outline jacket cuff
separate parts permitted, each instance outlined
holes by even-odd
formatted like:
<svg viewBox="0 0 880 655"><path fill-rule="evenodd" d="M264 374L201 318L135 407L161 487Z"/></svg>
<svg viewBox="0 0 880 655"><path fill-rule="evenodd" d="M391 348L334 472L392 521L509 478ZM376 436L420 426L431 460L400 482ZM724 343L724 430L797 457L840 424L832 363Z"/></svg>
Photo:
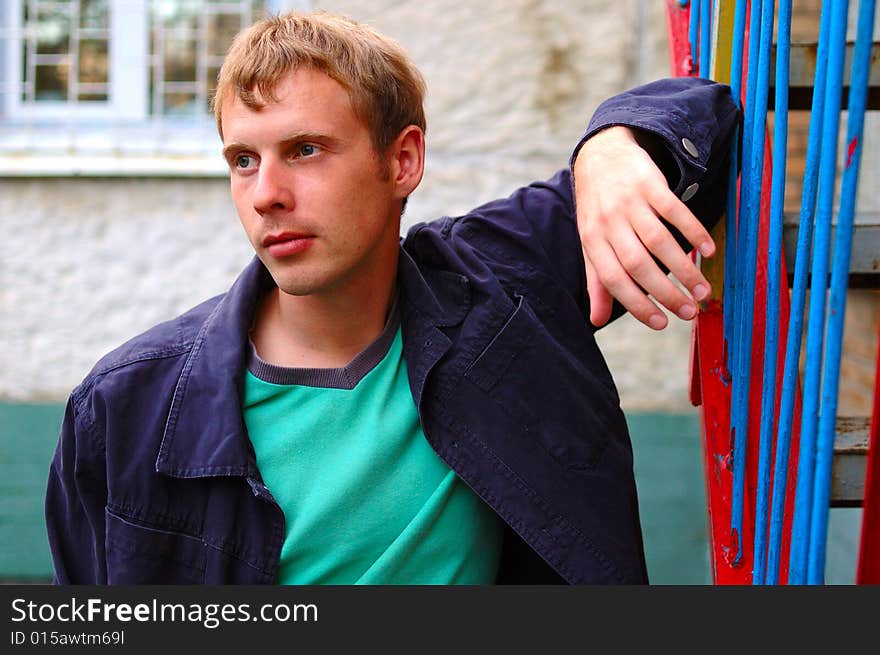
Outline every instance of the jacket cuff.
<svg viewBox="0 0 880 655"><path fill-rule="evenodd" d="M633 128L641 144L650 154L665 176L673 192L685 202L698 193L703 179L711 166L718 163L721 148L726 147L732 126L737 122L738 110L730 97L729 86L697 78L669 78L650 83L610 98L600 105L590 122L586 132L575 148L569 163L572 169L580 149L588 139L603 129L617 125Z"/></svg>

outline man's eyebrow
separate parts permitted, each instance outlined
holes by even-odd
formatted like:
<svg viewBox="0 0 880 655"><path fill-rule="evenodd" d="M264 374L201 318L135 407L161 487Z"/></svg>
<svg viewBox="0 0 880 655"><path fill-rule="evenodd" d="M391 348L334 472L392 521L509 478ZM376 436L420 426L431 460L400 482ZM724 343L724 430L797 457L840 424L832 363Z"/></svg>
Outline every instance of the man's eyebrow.
<svg viewBox="0 0 880 655"><path fill-rule="evenodd" d="M331 148L342 144L342 140L336 137L323 133L311 131L297 131L288 134L279 141L282 146L287 146L296 143L307 141L313 141ZM224 147L222 151L224 158L228 158L230 153L241 150L246 150L250 148L248 144L243 142L233 141Z"/></svg>
<svg viewBox="0 0 880 655"><path fill-rule="evenodd" d="M247 148L246 144L239 142L231 142L222 149L222 154L225 159L228 159L229 155L233 152L239 150Z"/></svg>
<svg viewBox="0 0 880 655"><path fill-rule="evenodd" d="M298 131L289 134L280 141L283 145L305 141L316 141L322 143L331 145L341 143L341 139L337 138L325 133L310 131Z"/></svg>

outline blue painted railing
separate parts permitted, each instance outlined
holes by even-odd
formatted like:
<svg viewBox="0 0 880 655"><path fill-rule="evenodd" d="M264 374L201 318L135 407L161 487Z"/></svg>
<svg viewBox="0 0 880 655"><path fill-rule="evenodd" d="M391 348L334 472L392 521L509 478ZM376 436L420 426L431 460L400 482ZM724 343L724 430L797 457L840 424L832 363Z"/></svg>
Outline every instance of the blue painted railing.
<svg viewBox="0 0 880 655"><path fill-rule="evenodd" d="M829 262L849 0L829 0L823 4L802 196L790 315L784 346L780 343L780 313L784 190L785 186L792 0L780 0L775 81L773 152L766 279L767 287L758 461L752 579L755 584L778 583L782 558L782 532L806 300L807 276L811 277L811 301L806 325L807 345L796 486L789 561L789 584L819 584L823 581L842 337L857 186L870 63L875 0L862 0L851 80L847 147L833 255ZM753 0L749 3L749 45L742 138L742 168L737 185L737 155L735 151L729 185L724 291L724 340L732 379L730 421L733 450L731 533L736 535L735 563L741 562L743 551L746 458L749 422L749 407L759 219L761 206L770 63L774 21L774 1ZM709 77L711 20L717 9L710 0L692 0L689 30L695 73ZM735 7L731 59L731 90L738 104L741 96L747 2L737 2ZM781 349L785 348L781 390L777 390L777 363ZM830 301L825 304L830 267Z"/></svg>

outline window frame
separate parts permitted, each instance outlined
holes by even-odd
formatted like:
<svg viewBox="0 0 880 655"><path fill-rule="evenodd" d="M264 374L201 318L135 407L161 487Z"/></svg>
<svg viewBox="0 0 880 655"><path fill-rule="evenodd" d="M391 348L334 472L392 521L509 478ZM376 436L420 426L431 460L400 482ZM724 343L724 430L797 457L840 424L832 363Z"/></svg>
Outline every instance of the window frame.
<svg viewBox="0 0 880 655"><path fill-rule="evenodd" d="M148 25L148 0L109 0L109 62L108 101L79 102L75 100L28 102L23 101L22 58L22 46L25 32L20 0L12 0L6 4L5 96L6 102L4 117L9 120L60 120L66 123L79 120L89 121L102 120L138 121L148 119L148 84L149 80ZM120 33L125 35L125 48L121 47Z"/></svg>
<svg viewBox="0 0 880 655"><path fill-rule="evenodd" d="M21 48L23 31L21 5L18 0L13 0L0 9L0 33L6 40L0 51L0 64L3 68L0 83L0 101L0 178L85 176L90 177L223 177L229 174L228 167L220 154L220 144L213 117L208 114L187 117L151 115L149 105L149 77L151 73L149 46L149 0L110 0L110 69L107 103L90 102L22 103ZM313 0L266 0L266 9L273 14L294 9L307 10L314 6ZM121 31L127 13L144 22L133 36ZM121 39L113 35L125 34L125 53L119 46Z"/></svg>

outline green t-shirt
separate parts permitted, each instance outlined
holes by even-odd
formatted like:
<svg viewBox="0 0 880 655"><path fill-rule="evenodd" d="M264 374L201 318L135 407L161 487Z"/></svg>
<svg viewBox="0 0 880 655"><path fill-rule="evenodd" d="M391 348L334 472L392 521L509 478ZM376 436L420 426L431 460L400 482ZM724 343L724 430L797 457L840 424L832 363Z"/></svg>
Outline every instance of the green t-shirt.
<svg viewBox="0 0 880 655"><path fill-rule="evenodd" d="M341 369L290 369L266 364L253 351L244 387L244 417L263 479L285 515L285 534L277 582L284 584L491 584L495 579L501 547L502 523L495 513L436 455L424 436L408 384L400 331L396 321L391 319L382 336Z"/></svg>

